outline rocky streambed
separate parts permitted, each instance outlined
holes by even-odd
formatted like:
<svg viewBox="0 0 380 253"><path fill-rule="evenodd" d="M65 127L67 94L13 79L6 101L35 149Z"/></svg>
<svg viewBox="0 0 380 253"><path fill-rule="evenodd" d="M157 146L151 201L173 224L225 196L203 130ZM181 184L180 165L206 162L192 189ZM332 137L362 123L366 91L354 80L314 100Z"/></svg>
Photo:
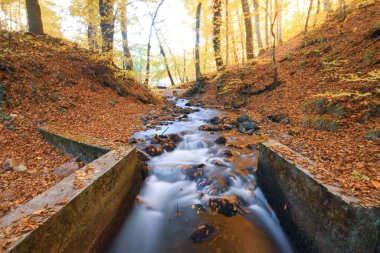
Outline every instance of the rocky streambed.
<svg viewBox="0 0 380 253"><path fill-rule="evenodd" d="M281 228L277 219L256 182L255 172L257 163L256 145L262 138L259 131L260 127L245 114L235 117L225 116L216 110L206 109L190 104L187 100L175 99L172 106L163 109L169 113L165 116L159 115L154 111L141 118L145 123L145 131L137 133L128 141L136 146L145 181L145 183L136 201L133 210L110 248L109 252L293 252L292 247Z"/></svg>

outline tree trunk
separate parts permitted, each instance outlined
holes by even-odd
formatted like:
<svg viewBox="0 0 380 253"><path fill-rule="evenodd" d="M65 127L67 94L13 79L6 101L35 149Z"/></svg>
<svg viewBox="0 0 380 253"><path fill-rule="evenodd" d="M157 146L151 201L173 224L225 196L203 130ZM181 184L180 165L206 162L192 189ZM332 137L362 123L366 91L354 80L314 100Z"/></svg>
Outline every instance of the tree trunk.
<svg viewBox="0 0 380 253"><path fill-rule="evenodd" d="M175 86L175 83L172 76L169 66L167 58L163 47L157 31L155 27L155 31L158 42L159 43L160 53L162 56L164 60L164 62L168 75L169 79L170 79L172 87L173 86Z"/></svg>
<svg viewBox="0 0 380 253"><path fill-rule="evenodd" d="M277 15L277 40L278 44L281 44L282 42L282 9L282 0L279 0L278 3L275 0L276 5L275 7Z"/></svg>
<svg viewBox="0 0 380 253"><path fill-rule="evenodd" d="M314 27L317 25L318 17L320 10L320 4L321 4L320 0L317 0L316 12L315 13L315 18L313 26Z"/></svg>
<svg viewBox="0 0 380 253"><path fill-rule="evenodd" d="M245 26L246 44L246 50L247 60L250 60L254 58L254 49L253 42L252 25L251 16L249 6L247 0L241 0L243 13L244 15Z"/></svg>
<svg viewBox="0 0 380 253"><path fill-rule="evenodd" d="M88 28L88 41L89 49L92 51L94 51L98 49L97 38L96 40L97 34L97 27L94 23L95 16L96 16L94 7L92 2L91 1L87 1L88 7L88 18L87 22Z"/></svg>
<svg viewBox="0 0 380 253"><path fill-rule="evenodd" d="M234 29L232 32L232 42L233 48L234 62L235 64L238 63L239 59L238 58L237 47L236 42ZM233 29L233 27L231 28Z"/></svg>
<svg viewBox="0 0 380 253"><path fill-rule="evenodd" d="M216 67L218 71L220 71L224 69L223 59L222 59L220 43L221 45L221 26L222 22L221 15L221 0L214 0L213 3L213 44L215 57Z"/></svg>
<svg viewBox="0 0 380 253"><path fill-rule="evenodd" d="M304 33L306 34L308 30L308 25L311 13L313 2L313 0L310 0L309 2L309 6L306 19Z"/></svg>
<svg viewBox="0 0 380 253"><path fill-rule="evenodd" d="M237 11L238 20L239 24L240 37L241 55L241 61L244 65L245 61L245 59L246 53L245 53L244 34L243 22L242 22L244 15L245 14L240 15L239 11Z"/></svg>
<svg viewBox="0 0 380 253"><path fill-rule="evenodd" d="M271 22L271 33L273 38L272 47L272 60L274 73L273 76L273 85L274 87L278 86L279 82L278 81L278 69L276 57L276 42L275 44L276 39L275 35L274 26L276 18L276 14L277 16L280 12L279 8L282 8L282 6L278 6L277 1L278 0L275 0L275 14L273 19ZM278 26L277 28L277 33L278 31ZM279 0L281 1L283 0Z"/></svg>
<svg viewBox="0 0 380 253"><path fill-rule="evenodd" d="M330 10L330 1L328 0L324 0L324 9L326 13L326 20L329 20Z"/></svg>
<svg viewBox="0 0 380 253"><path fill-rule="evenodd" d="M120 20L122 39L122 43L124 56L123 63L123 69L131 71L133 70L133 61L129 47L128 42L127 23L127 13L126 6L127 2L126 1L120 3Z"/></svg>
<svg viewBox="0 0 380 253"><path fill-rule="evenodd" d="M100 25L101 29L102 41L102 52L106 54L107 54L107 58L111 61L112 61L113 55L113 51L114 29L114 0L99 0Z"/></svg>
<svg viewBox="0 0 380 253"><path fill-rule="evenodd" d="M258 49L261 50L263 48L263 44L261 39L260 28L260 20L258 4L257 0L253 0L254 15L255 25L256 36L258 45Z"/></svg>
<svg viewBox="0 0 380 253"><path fill-rule="evenodd" d="M26 0L27 18L28 18L29 32L40 35L44 34L43 24L41 14L41 9L38 0Z"/></svg>
<svg viewBox="0 0 380 253"><path fill-rule="evenodd" d="M200 79L201 75L200 66L200 56L199 51L200 33L200 25L201 11L202 3L200 2L198 2L196 16L196 33L195 52L195 63L196 85L199 86L200 86Z"/></svg>
<svg viewBox="0 0 380 253"><path fill-rule="evenodd" d="M146 77L144 83L147 84L149 83L150 73L150 60L151 42L151 38L156 17L157 17L158 12L164 1L165 0L161 0L158 5L152 18L149 35L147 47L147 58L146 73Z"/></svg>
<svg viewBox="0 0 380 253"><path fill-rule="evenodd" d="M345 0L339 0L339 16L340 20L344 20L345 18L345 10L346 12Z"/></svg>
<svg viewBox="0 0 380 253"><path fill-rule="evenodd" d="M268 22L269 16L268 18L269 12L269 0L266 0L265 3L265 25L264 23L265 29L265 44L267 49L269 46L269 30L268 32L269 26Z"/></svg>
<svg viewBox="0 0 380 253"><path fill-rule="evenodd" d="M226 30L226 66L228 66L230 62L230 54L229 35L230 31L229 20L229 0L225 0L225 12Z"/></svg>

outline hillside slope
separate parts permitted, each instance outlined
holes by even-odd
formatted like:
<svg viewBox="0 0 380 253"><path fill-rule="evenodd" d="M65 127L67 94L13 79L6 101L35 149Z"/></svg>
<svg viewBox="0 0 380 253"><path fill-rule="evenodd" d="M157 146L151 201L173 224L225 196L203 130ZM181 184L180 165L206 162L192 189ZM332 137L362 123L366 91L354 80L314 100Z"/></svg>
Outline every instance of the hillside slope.
<svg viewBox="0 0 380 253"><path fill-rule="evenodd" d="M54 174L54 168L71 159L60 151L47 144L37 131L37 127L48 125L70 132L85 134L106 139L113 141L126 142L130 135L143 127L139 116L148 111L150 107L147 103L157 103L156 99L145 86L137 83L126 73L102 61L99 55L80 48L75 44L48 36L35 36L30 34L10 33L3 31L0 34L0 204L0 216L19 204L44 191L62 178ZM17 172L13 170L5 172L1 166L6 159L11 159L15 165L26 165L26 172Z"/></svg>
<svg viewBox="0 0 380 253"><path fill-rule="evenodd" d="M358 8L349 14L344 22L332 21L320 28L306 35L300 35L278 47L279 78L282 84L273 91L259 92L272 83L272 75L271 52L268 51L245 66L230 66L224 72L208 76L200 98L205 104L226 108L237 108L241 111L245 111L257 121L262 128L261 132L282 142L316 161L319 166L318 170L312 171L315 176L326 183L341 187L343 192L360 198L364 206L380 206L380 151L379 147L380 129L380 36L380 22L378 14L380 10L380 3Z"/></svg>

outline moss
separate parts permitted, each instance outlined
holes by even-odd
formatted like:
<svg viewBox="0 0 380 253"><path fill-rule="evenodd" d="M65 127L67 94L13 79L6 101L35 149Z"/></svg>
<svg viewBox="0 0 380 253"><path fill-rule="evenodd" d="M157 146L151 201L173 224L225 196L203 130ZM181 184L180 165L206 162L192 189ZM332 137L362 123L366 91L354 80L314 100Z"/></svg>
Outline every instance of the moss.
<svg viewBox="0 0 380 253"><path fill-rule="evenodd" d="M292 61L294 60L294 57L292 55L288 54L286 54L283 58L279 60L279 62Z"/></svg>
<svg viewBox="0 0 380 253"><path fill-rule="evenodd" d="M307 62L308 61L304 60L298 63L299 68L300 67L302 67L306 66Z"/></svg>
<svg viewBox="0 0 380 253"><path fill-rule="evenodd" d="M312 45L319 44L323 43L327 41L327 39L323 37L318 37L316 38L305 38L300 45L300 48L304 48Z"/></svg>
<svg viewBox="0 0 380 253"><path fill-rule="evenodd" d="M304 106L304 111L306 111L315 114L325 114L327 111L325 104L326 104L326 98L322 97L322 98L314 100L308 101Z"/></svg>
<svg viewBox="0 0 380 253"><path fill-rule="evenodd" d="M326 119L322 118L318 118L315 122L314 125L314 129L317 130L328 130L329 128L329 121Z"/></svg>
<svg viewBox="0 0 380 253"><path fill-rule="evenodd" d="M334 132L338 130L337 129L339 128L339 123L335 121L333 121L330 126L329 129L330 132Z"/></svg>
<svg viewBox="0 0 380 253"><path fill-rule="evenodd" d="M307 128L308 128L312 125L312 121L313 122L311 118L305 118L307 119L303 119L302 123L302 127Z"/></svg>
<svg viewBox="0 0 380 253"><path fill-rule="evenodd" d="M369 130L366 136L364 137L368 140L376 140L380 138L380 131L376 130Z"/></svg>
<svg viewBox="0 0 380 253"><path fill-rule="evenodd" d="M5 85L1 83L0 84L0 105L3 104L5 104L6 100L5 89Z"/></svg>
<svg viewBox="0 0 380 253"><path fill-rule="evenodd" d="M338 107L336 107L333 111L333 115L338 118L339 118L343 117L346 113L346 109L342 106Z"/></svg>

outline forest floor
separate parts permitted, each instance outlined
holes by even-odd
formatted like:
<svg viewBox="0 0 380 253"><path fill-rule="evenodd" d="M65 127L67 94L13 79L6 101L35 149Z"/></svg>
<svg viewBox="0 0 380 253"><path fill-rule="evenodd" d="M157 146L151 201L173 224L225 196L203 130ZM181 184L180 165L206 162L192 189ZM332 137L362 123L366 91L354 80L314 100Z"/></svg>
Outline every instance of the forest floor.
<svg viewBox="0 0 380 253"><path fill-rule="evenodd" d="M46 190L63 178L55 173L54 169L60 165L72 159L61 151L46 143L36 129L41 126L55 127L68 132L84 134L119 143L126 143L131 134L144 128L139 116L151 110L162 102L151 94L147 88L131 79L128 72L121 71L99 59L99 55L83 49L78 48L75 44L48 36L35 36L30 34L10 33L2 31L0 36L0 217L14 208ZM14 169L6 171L1 167L6 160L12 160ZM17 165L25 165L16 169Z"/></svg>
<svg viewBox="0 0 380 253"><path fill-rule="evenodd" d="M378 14L380 13L380 3L360 8L348 14L343 22L333 21L305 35L300 35L281 45L277 48L280 86L273 90L260 93L261 89L273 84L273 66L271 62L271 50L266 52L247 64L231 66L221 73L205 75L205 83L201 93L193 96L208 106L227 109L234 108L240 113L245 112L255 120L261 128L260 132L287 145L298 152L314 160L318 166L312 173L319 181L339 187L343 193L359 198L362 206L380 206L380 84L380 22Z"/></svg>

